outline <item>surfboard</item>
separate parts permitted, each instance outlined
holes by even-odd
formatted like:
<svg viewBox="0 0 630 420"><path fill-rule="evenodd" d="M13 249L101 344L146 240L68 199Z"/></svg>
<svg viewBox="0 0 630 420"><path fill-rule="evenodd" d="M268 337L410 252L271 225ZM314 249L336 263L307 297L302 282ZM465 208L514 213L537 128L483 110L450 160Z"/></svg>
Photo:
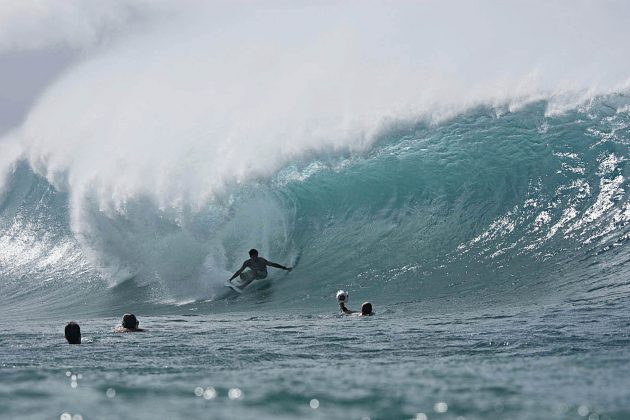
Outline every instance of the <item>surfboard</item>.
<svg viewBox="0 0 630 420"><path fill-rule="evenodd" d="M231 289L240 294L244 293L243 292L243 290L235 285L228 281L227 281L223 284L227 287Z"/></svg>
<svg viewBox="0 0 630 420"><path fill-rule="evenodd" d="M255 276L254 272L250 270L245 270L240 276L236 278L231 281L227 281L224 285L239 293L243 293L243 289L255 280Z"/></svg>

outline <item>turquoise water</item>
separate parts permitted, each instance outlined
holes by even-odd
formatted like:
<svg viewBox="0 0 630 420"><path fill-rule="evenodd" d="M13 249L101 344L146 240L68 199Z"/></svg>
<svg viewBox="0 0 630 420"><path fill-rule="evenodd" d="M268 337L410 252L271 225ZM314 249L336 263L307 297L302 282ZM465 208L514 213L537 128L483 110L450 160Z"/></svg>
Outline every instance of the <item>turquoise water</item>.
<svg viewBox="0 0 630 420"><path fill-rule="evenodd" d="M62 324L53 322L28 323L19 329L5 329L1 336L2 378L0 409L3 418L58 418L62 413L79 414L86 418L375 418L414 418L420 412L433 419L532 418L580 418L579 409L595 418L628 418L628 337L618 333L628 329L628 316L611 315L623 309L613 304L594 308L574 304L567 307L542 306L535 308L470 309L453 313L406 304L381 307L377 317L355 318L333 315L334 305L330 305L330 314L306 314L288 310L203 314L195 314L202 308L190 306L177 315L143 317L140 322L148 331L142 334L112 334L116 319L81 320L85 343L77 347L63 344ZM70 375L81 375L73 389Z"/></svg>
<svg viewBox="0 0 630 420"><path fill-rule="evenodd" d="M386 129L371 148L355 152L332 150L302 155L271 175L231 185L201 207L170 208L141 193L126 198L121 209L104 208L96 192L77 195L71 189L52 185L23 161L12 172L0 205L0 412L2 418L59 418L65 413L90 418L415 418L557 418L622 419L630 417L629 373L630 203L627 174L630 139L629 100L620 95L596 98L588 107L550 116L543 101L516 110L500 107L478 107L439 123L402 123ZM250 247L257 247L266 259L297 267L289 274L276 271L238 297L224 298L223 281L242 264ZM333 296L338 289L349 290L351 309L370 299L377 313L368 319L340 316ZM147 333L112 334L124 311L136 313ZM63 325L72 318L80 323L85 343L75 347L64 344Z"/></svg>

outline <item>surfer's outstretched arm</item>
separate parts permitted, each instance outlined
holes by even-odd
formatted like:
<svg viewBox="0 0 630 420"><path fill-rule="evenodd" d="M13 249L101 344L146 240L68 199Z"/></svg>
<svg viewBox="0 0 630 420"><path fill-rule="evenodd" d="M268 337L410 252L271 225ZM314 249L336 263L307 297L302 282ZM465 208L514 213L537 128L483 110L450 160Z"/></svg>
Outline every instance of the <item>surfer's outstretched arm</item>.
<svg viewBox="0 0 630 420"><path fill-rule="evenodd" d="M245 261L240 269L236 272L233 275L228 281L229 282L240 275L244 270L247 266L247 261Z"/></svg>
<svg viewBox="0 0 630 420"><path fill-rule="evenodd" d="M289 271L292 270L292 267L288 267L269 261L267 261L267 265L273 267L278 268Z"/></svg>

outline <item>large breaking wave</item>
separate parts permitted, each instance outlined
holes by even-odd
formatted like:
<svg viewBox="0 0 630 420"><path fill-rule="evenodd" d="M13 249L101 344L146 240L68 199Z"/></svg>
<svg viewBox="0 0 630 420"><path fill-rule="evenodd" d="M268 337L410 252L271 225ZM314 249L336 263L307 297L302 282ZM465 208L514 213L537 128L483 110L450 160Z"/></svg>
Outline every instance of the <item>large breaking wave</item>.
<svg viewBox="0 0 630 420"><path fill-rule="evenodd" d="M383 133L372 148L360 153L319 153L289 163L271 177L231 186L199 208L164 209L149 196L129 197L117 211L100 208L98 199L88 194L80 207L82 225L71 226L73 206L69 193L60 192L22 163L15 168L2 203L1 248L3 301L9 306L41 301L41 306L63 307L89 301L84 310L108 309L121 286L105 288L128 280L143 289L142 300L158 304L213 298L223 280L240 265L250 247L258 247L267 258L284 262L300 261L294 273L271 276L272 295L254 287L250 295L271 304L298 297L317 306L339 287L347 287L382 304L447 298L476 306L481 302L538 304L546 299L601 298L612 301L627 294L630 227L630 205L627 175L630 138L630 99L618 95L598 98L586 107L557 116L547 116L545 102L536 102L516 111L498 107L478 107L439 124L421 122L395 127Z"/></svg>
<svg viewBox="0 0 630 420"><path fill-rule="evenodd" d="M309 5L189 4L174 9L168 2L117 2L104 7L76 1L65 8L0 8L0 36L0 54L11 48L43 48L51 42L78 49L76 61L40 96L20 126L0 140L0 299L5 311L103 311L143 304L162 309L173 303L216 299L223 281L239 266L251 246L272 260L299 265L291 274L277 273L231 305L252 299L272 305L298 297L316 306L341 286L382 303L447 299L462 304L539 303L549 299L615 299L628 291L627 270L630 209L627 186L630 99L626 96L630 64L622 42L613 41L625 27L625 3L534 3L527 5L457 4L461 13L452 16L452 4L410 4L393 7L377 2ZM23 11L34 19L35 28L17 24ZM62 33L49 22L67 22Z"/></svg>

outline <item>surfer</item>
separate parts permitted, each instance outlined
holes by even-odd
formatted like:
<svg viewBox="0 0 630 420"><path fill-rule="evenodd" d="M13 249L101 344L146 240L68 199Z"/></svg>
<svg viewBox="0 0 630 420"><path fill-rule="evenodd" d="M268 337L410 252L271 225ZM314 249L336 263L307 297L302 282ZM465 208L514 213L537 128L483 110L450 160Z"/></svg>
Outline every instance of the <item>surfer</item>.
<svg viewBox="0 0 630 420"><path fill-rule="evenodd" d="M258 256L258 251L252 248L249 252L250 259L246 260L238 271L236 271L232 277L228 281L229 284L236 276L240 276L241 284L237 286L242 289L254 280L266 278L268 274L267 271L267 266L278 268L289 271L292 270L292 267L287 267L267 260ZM245 271L248 267L250 270Z"/></svg>
<svg viewBox="0 0 630 420"><path fill-rule="evenodd" d="M135 316L135 315L127 313L123 315L122 324L114 329L114 332L143 332L146 330L138 328L139 322Z"/></svg>
<svg viewBox="0 0 630 420"><path fill-rule="evenodd" d="M65 332L65 337L69 344L81 344L81 335L80 326L76 322L72 321L65 326L64 334Z"/></svg>

